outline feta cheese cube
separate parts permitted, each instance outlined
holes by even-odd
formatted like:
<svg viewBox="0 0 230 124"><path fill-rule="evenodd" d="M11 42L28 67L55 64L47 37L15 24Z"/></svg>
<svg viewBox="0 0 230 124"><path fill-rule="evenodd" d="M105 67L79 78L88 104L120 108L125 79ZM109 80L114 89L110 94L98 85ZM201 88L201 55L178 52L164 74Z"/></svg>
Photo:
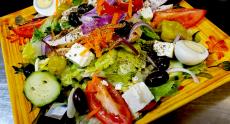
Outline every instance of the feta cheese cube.
<svg viewBox="0 0 230 124"><path fill-rule="evenodd" d="M67 110L67 105L64 103L54 103L50 108L48 111L48 112L45 113L45 116L53 118L60 120L61 120L62 116L63 117Z"/></svg>
<svg viewBox="0 0 230 124"><path fill-rule="evenodd" d="M68 59L82 67L84 67L90 64L90 63L95 57L95 56L92 52L88 51L82 55L80 54L86 50L86 48L82 45L78 43L75 43L71 48L65 55Z"/></svg>
<svg viewBox="0 0 230 124"><path fill-rule="evenodd" d="M174 48L174 44L172 43L165 42L155 41L154 46L153 47L155 51L156 51L158 56L166 56L172 58L173 56Z"/></svg>
<svg viewBox="0 0 230 124"><path fill-rule="evenodd" d="M125 92L124 93L122 96L128 105L132 113L134 114L145 107L148 104L154 99L154 97L151 92L145 84L144 82L139 82L141 83L138 83L132 86Z"/></svg>
<svg viewBox="0 0 230 124"><path fill-rule="evenodd" d="M153 12L151 8L149 7L145 7L147 8L142 8L140 11L141 16L145 19L151 20L153 17Z"/></svg>

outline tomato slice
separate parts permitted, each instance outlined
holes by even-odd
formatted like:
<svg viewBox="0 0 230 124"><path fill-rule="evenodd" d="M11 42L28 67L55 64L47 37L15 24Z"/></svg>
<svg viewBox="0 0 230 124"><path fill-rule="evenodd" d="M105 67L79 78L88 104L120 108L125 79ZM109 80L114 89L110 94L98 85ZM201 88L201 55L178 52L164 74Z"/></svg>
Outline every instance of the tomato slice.
<svg viewBox="0 0 230 124"><path fill-rule="evenodd" d="M96 82L96 84L94 78L92 81L87 84L86 90L86 94L89 105L90 110L92 111L96 109L100 109L99 110L95 115L102 123L107 124L131 124L133 119L132 115L127 105L121 96L118 91L117 92L111 84L108 84L108 86L103 85L99 82Z"/></svg>
<svg viewBox="0 0 230 124"><path fill-rule="evenodd" d="M102 5L103 9L101 9L99 13L102 14L106 14L113 15L115 13L121 13L119 14L127 12L128 10L129 3L127 2L123 2L123 0L118 0L116 1L118 2L113 5L109 5L109 3L105 1L102 4L101 2L101 7ZM133 12L135 12L142 8L143 6L143 0L133 0L132 3L133 7L132 8Z"/></svg>
<svg viewBox="0 0 230 124"><path fill-rule="evenodd" d="M150 102L148 105L147 105L141 110L138 112L148 112L152 110L153 110L153 107L154 109L157 105L157 102L155 101Z"/></svg>
<svg viewBox="0 0 230 124"><path fill-rule="evenodd" d="M185 28L193 27L194 26L201 21L204 17L206 13L206 10L198 9L183 8L179 8L177 9L172 9L164 11L160 11L155 13L155 16L152 22L152 26L155 27L162 21L165 20L173 21L177 21L181 23Z"/></svg>
<svg viewBox="0 0 230 124"><path fill-rule="evenodd" d="M20 36L21 37L31 38L33 35L34 30L35 28L39 28L42 24L44 21L44 19L38 19L40 20L30 22L30 23L23 25L13 29L13 30L15 33L16 34Z"/></svg>
<svg viewBox="0 0 230 124"><path fill-rule="evenodd" d="M143 0L132 0L132 2L133 8L132 8L134 12L135 12L142 8L143 6ZM123 2L123 0L117 0L117 3L120 8L125 11L129 10L128 9L128 4L130 3L126 2Z"/></svg>

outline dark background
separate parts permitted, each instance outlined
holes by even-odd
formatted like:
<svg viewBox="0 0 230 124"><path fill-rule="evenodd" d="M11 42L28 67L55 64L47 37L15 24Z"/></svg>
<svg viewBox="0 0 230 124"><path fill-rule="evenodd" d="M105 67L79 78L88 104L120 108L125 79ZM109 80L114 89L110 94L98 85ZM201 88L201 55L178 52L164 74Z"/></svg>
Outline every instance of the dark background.
<svg viewBox="0 0 230 124"><path fill-rule="evenodd" d="M190 4L196 8L200 8L208 10L207 11L207 15L205 16L209 19L220 28L228 34L230 34L230 18L230 0L187 0ZM18 10L22 9L31 5L32 5L33 0L1 0L0 7L0 16L2 16Z"/></svg>

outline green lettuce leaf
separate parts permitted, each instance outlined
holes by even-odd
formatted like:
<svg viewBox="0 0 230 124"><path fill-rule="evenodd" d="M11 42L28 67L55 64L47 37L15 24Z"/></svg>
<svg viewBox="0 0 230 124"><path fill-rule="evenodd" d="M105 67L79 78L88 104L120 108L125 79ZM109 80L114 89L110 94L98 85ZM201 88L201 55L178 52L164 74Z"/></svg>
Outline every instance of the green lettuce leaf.
<svg viewBox="0 0 230 124"><path fill-rule="evenodd" d="M157 33L154 32L149 29L150 28L145 27L141 27L141 28L143 32L141 38L144 38L146 40L160 40L160 38Z"/></svg>
<svg viewBox="0 0 230 124"><path fill-rule="evenodd" d="M96 69L101 70L108 68L110 65L114 64L117 58L117 51L116 50L112 50L104 54L99 58L97 60L95 63L95 65Z"/></svg>
<svg viewBox="0 0 230 124"><path fill-rule="evenodd" d="M74 6L76 6L80 5L83 1L84 0L73 0L72 2Z"/></svg>
<svg viewBox="0 0 230 124"><path fill-rule="evenodd" d="M156 101L159 101L162 97L169 96L176 92L177 90L178 83L175 81L168 81L168 82L160 86L156 87L154 87L150 88L150 90L154 96Z"/></svg>
<svg viewBox="0 0 230 124"><path fill-rule="evenodd" d="M72 66L68 67L67 66L63 72L62 72L60 77L61 83L63 86L67 86L72 85L79 82L79 81L83 79L83 76L82 75L84 71L84 69L82 69L78 68L78 66L74 64Z"/></svg>

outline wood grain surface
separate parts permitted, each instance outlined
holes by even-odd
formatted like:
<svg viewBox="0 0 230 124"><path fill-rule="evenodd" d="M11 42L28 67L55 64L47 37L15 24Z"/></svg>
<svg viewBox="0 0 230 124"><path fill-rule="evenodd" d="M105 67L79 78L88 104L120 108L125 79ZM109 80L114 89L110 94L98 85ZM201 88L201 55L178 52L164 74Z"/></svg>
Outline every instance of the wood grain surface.
<svg viewBox="0 0 230 124"><path fill-rule="evenodd" d="M209 80L204 78L200 78L201 82L200 84L196 84L190 80L185 80L182 84L185 88L172 97L168 98L159 106L156 109L149 113L142 119L136 122L140 124L150 122L155 119L156 121L152 123L194 123L194 122L198 123L201 115L203 116L203 120L204 120L208 123L217 122L221 118L227 118L228 113L224 114L217 108L223 105L223 110L224 104L228 103L229 99L225 101L230 92L226 92L230 86L226 89L221 88L226 94L221 97L216 97L216 92L212 93L213 95L203 98L203 102L198 100L198 102L194 101L192 105L189 104L178 110L168 115L174 114L176 117L161 120L156 120L158 118L178 108L208 92L222 85L230 80L230 73L222 70L218 68L212 68L207 70L215 77ZM34 11L32 8L27 8L27 9L4 17L0 19L1 24L0 25L0 37L2 47L6 73L13 112L14 118L14 123L19 124L29 124L33 120L37 113L38 109L31 113L29 112L30 104L25 98L22 92L23 82L24 78L20 75L15 75L13 70L11 66L23 61L20 54L21 47L17 44L11 44L7 42L6 38L8 31L8 25L13 23L13 18L19 14L29 18ZM192 29L195 30L201 30L201 34L202 42L203 43L207 40L208 36L213 35L219 39L223 39L228 42L228 46L230 46L230 39L228 35L223 32L210 22L206 19L204 19L197 28ZM223 115L216 119L210 122L208 118L204 119L205 118L214 116L216 112ZM182 5L187 7L191 7L183 1ZM183 121L182 117L187 117L187 121ZM229 60L230 56L227 56L223 59ZM211 112L215 112L213 114L206 114ZM220 95L223 92L217 91ZM215 105L217 101L220 105ZM227 123L230 120L225 119ZM178 121L179 117L182 121ZM197 118L191 118L195 116ZM205 115L210 115L206 117ZM230 55L229 53L226 55Z"/></svg>

